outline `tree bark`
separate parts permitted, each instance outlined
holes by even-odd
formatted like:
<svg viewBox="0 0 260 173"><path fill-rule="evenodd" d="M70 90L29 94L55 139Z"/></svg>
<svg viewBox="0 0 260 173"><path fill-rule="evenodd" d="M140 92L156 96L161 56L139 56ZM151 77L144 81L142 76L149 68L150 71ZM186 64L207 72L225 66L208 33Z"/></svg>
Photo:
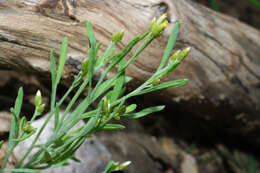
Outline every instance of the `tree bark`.
<svg viewBox="0 0 260 173"><path fill-rule="evenodd" d="M175 50L191 46L191 52L182 64L165 80L171 80L181 78L189 78L188 86L176 89L169 89L155 95L158 99L177 106L181 109L197 115L208 120L218 121L232 133L249 133L258 131L260 126L259 116L260 110L260 32L255 29L244 24L233 18L218 13L187 0L108 0L78 0L76 8L71 9L73 17L66 15L60 5L52 9L45 9L45 14L40 13L37 7L39 0L1 0L0 5L0 67L5 68L25 71L42 75L49 76L49 51L54 48L57 56L61 42L66 35L69 39L69 60L66 66L64 78L71 76L76 71L82 60L86 58L88 46L88 42L83 21L88 20L92 23L98 40L102 42L101 51L105 50L112 34L125 29L125 38L116 46L120 49L136 36L146 31L152 19L164 13L168 14L169 25L164 34L149 47L142 54L129 68L127 73L135 78L135 86L148 78L155 70L158 65L171 30L176 21L180 21L182 26Z"/></svg>

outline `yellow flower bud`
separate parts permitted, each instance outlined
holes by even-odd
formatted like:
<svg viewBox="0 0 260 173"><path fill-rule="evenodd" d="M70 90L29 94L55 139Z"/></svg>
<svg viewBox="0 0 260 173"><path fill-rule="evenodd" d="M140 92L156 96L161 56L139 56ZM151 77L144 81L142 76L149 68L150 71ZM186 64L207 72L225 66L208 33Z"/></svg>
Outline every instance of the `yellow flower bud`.
<svg viewBox="0 0 260 173"><path fill-rule="evenodd" d="M116 42L120 42L122 39L124 35L124 31L123 30L117 33L111 37L111 40L116 43Z"/></svg>
<svg viewBox="0 0 260 173"><path fill-rule="evenodd" d="M29 133L33 131L33 127L31 126L31 122L27 122L23 128L22 129L24 132Z"/></svg>
<svg viewBox="0 0 260 173"><path fill-rule="evenodd" d="M157 19L153 19L153 21L152 21L148 30L148 32L149 30L154 37L159 37L167 26L168 22L167 19L166 21L167 16L165 12L160 18L156 20Z"/></svg>

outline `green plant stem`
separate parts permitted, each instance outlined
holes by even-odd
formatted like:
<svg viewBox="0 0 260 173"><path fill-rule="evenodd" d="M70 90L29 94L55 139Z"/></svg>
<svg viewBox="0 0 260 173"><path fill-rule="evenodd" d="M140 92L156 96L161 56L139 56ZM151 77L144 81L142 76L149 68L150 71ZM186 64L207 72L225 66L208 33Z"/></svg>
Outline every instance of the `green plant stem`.
<svg viewBox="0 0 260 173"><path fill-rule="evenodd" d="M24 161L28 156L34 147L39 137L49 121L52 116L54 112L54 111L53 109L46 119L44 123L37 134L33 141L31 145L22 158L23 159L20 159L16 167L16 168L20 168L22 165Z"/></svg>
<svg viewBox="0 0 260 173"><path fill-rule="evenodd" d="M33 122L38 115L37 113L37 109L36 107L33 115L30 121Z"/></svg>
<svg viewBox="0 0 260 173"><path fill-rule="evenodd" d="M47 124L51 118L54 113L55 109L54 110L55 106L56 94L57 88L57 84L53 84L52 87L51 104L51 109L50 113L46 119L44 123L41 127L39 131L31 144L29 148L26 152L22 158L22 159L19 160L17 165L16 168L17 168L21 167L24 161L28 156L31 152L35 145L38 139L45 128Z"/></svg>

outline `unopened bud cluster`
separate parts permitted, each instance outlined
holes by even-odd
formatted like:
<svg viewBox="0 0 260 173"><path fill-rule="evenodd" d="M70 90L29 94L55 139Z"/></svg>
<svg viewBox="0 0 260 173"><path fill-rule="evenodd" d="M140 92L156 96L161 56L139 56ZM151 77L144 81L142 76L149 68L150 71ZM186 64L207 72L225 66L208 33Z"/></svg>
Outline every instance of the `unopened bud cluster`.
<svg viewBox="0 0 260 173"><path fill-rule="evenodd" d="M123 30L117 33L111 37L111 40L116 43L116 42L120 42L122 39L124 35L124 31Z"/></svg>
<svg viewBox="0 0 260 173"><path fill-rule="evenodd" d="M151 33L155 38L160 36L166 27L167 27L168 21L166 20L167 16L165 12L159 19L155 19L155 17L150 25L149 30Z"/></svg>
<svg viewBox="0 0 260 173"><path fill-rule="evenodd" d="M188 54L190 51L190 47L188 47L181 51L182 50L179 50L172 55L169 59L169 60L168 64L166 68L168 68L168 70L164 73L159 76L153 80L150 84L155 85L153 86L160 84L161 77L162 78L168 76L178 65Z"/></svg>

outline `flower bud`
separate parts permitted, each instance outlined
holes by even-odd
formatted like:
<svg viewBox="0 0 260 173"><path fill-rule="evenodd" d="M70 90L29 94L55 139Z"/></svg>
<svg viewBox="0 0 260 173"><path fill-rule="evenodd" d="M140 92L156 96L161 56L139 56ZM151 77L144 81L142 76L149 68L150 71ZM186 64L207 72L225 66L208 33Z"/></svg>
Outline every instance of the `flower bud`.
<svg viewBox="0 0 260 173"><path fill-rule="evenodd" d="M181 61L187 56L190 51L191 48L189 47L187 48L186 48L179 54L178 59L180 61Z"/></svg>
<svg viewBox="0 0 260 173"><path fill-rule="evenodd" d="M161 15L157 21L158 24L160 24L164 22L167 17L167 14L165 12L162 16Z"/></svg>
<svg viewBox="0 0 260 173"><path fill-rule="evenodd" d="M42 98L40 90L38 90L36 94L34 102L36 107L40 105L42 101Z"/></svg>
<svg viewBox="0 0 260 173"><path fill-rule="evenodd" d="M45 104L42 104L38 106L37 111L38 115L42 114L43 110L44 112Z"/></svg>
<svg viewBox="0 0 260 173"><path fill-rule="evenodd" d="M127 161L123 163L118 166L119 170L123 170L124 169L131 164L131 161Z"/></svg>
<svg viewBox="0 0 260 173"><path fill-rule="evenodd" d="M171 63L175 62L178 58L178 57L181 52L179 49L177 52L175 52L169 60L169 63Z"/></svg>
<svg viewBox="0 0 260 173"><path fill-rule="evenodd" d="M165 29L167 27L168 21L166 20L167 16L165 12L160 18L156 20L157 19L153 19L153 21L152 21L148 30L148 32L149 30L154 37L159 37Z"/></svg>
<svg viewBox="0 0 260 173"><path fill-rule="evenodd" d="M107 97L104 97L103 99L103 103L102 110L105 114L109 114L110 110L110 105L107 99Z"/></svg>
<svg viewBox="0 0 260 173"><path fill-rule="evenodd" d="M155 86L159 84L160 84L160 78L157 78L155 79L150 83L154 86Z"/></svg>
<svg viewBox="0 0 260 173"><path fill-rule="evenodd" d="M111 40L116 43L116 42L120 42L122 39L124 35L124 31L123 30L115 34L111 37Z"/></svg>
<svg viewBox="0 0 260 173"><path fill-rule="evenodd" d="M83 74L86 74L88 71L88 60L83 60L82 64L81 65L81 69Z"/></svg>
<svg viewBox="0 0 260 173"><path fill-rule="evenodd" d="M33 127L31 126L31 122L26 122L25 126L21 129L26 133L29 133L33 131Z"/></svg>

